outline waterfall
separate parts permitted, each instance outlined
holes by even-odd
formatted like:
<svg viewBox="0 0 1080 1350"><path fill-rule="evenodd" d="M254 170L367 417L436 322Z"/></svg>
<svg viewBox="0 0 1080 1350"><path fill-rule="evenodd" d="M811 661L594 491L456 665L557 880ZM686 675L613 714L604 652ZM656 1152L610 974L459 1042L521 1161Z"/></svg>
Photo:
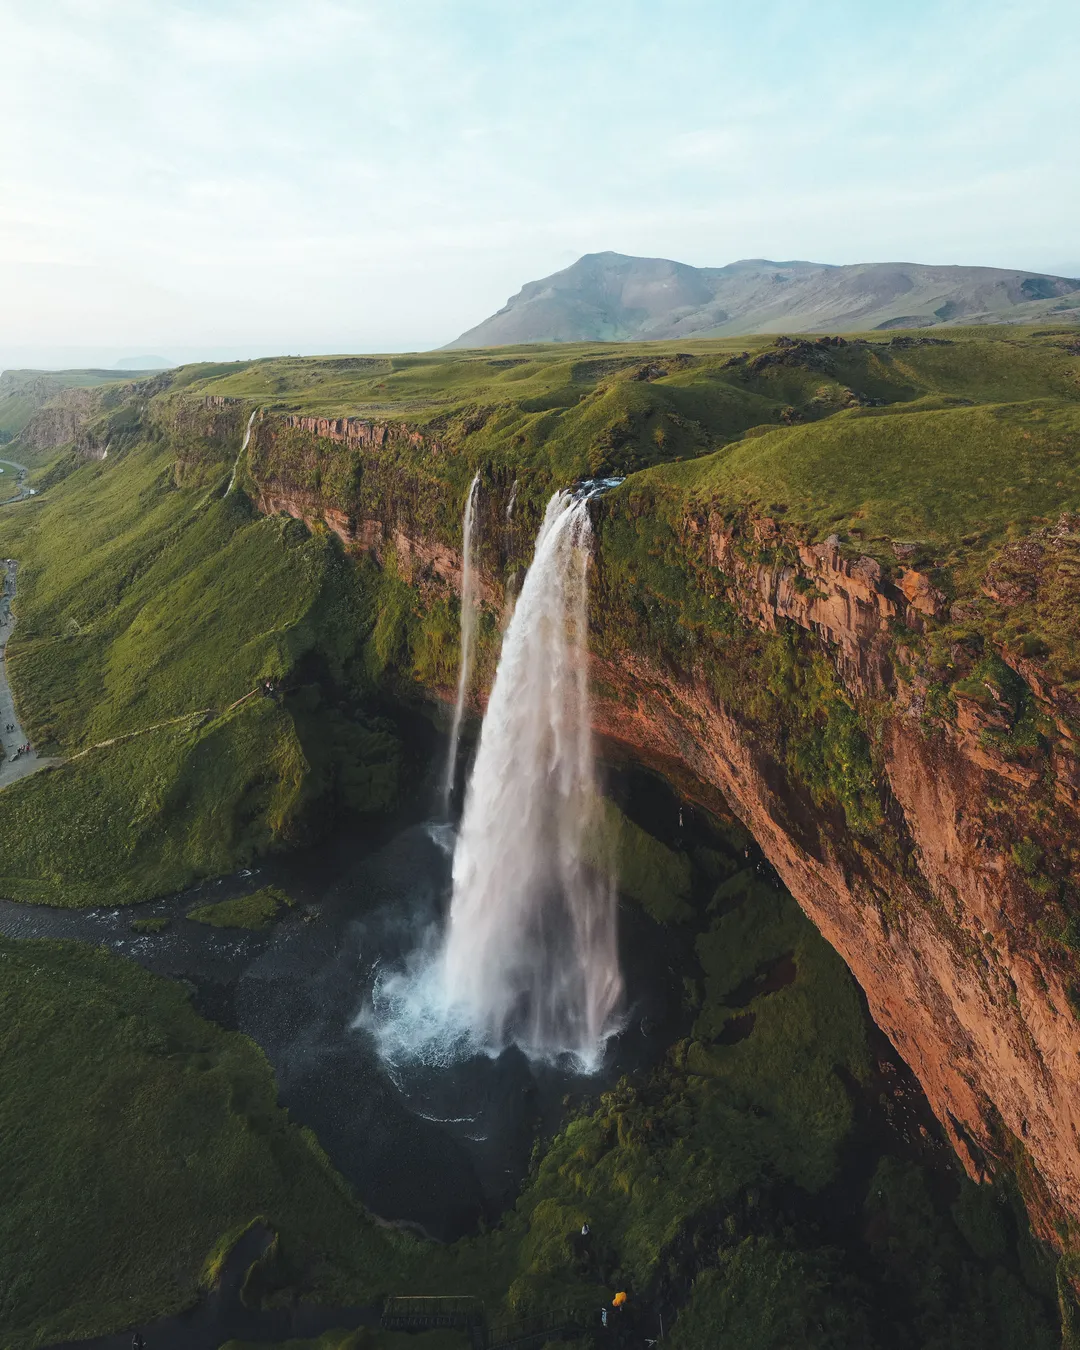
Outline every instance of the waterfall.
<svg viewBox="0 0 1080 1350"><path fill-rule="evenodd" d="M247 422L241 445L233 464L232 473L224 496L226 497L233 491L241 458L248 446L253 424L259 408L254 408L251 413Z"/></svg>
<svg viewBox="0 0 1080 1350"><path fill-rule="evenodd" d="M412 1059L438 1064L479 1052L497 1054L511 1042L538 1059L570 1054L581 1067L592 1068L613 1028L622 989L617 950L614 878L584 863L586 835L598 826L599 805L591 740L587 661L587 575L591 530L586 503L560 491L550 501L508 630L483 724L454 855L452 900L445 934L413 960L409 971L379 977L368 1019L384 1058L391 1064Z"/></svg>
<svg viewBox="0 0 1080 1350"><path fill-rule="evenodd" d="M612 878L595 874L583 861L585 834L596 825L598 800L594 773L587 682L587 571L591 530L586 503L559 492L550 502L504 645L481 734L454 859L452 901L443 957L446 994L482 1041L497 1047L513 1041L542 1054L566 1050L588 1057L600 1047L622 989L616 946L616 903Z"/></svg>
<svg viewBox="0 0 1080 1350"><path fill-rule="evenodd" d="M475 509L480 476L477 472L472 481L466 502L463 525L462 564L460 599L460 641L458 686L443 786L443 814L448 814L453 793L461 728L472 665L475 627L474 565L475 535Z"/></svg>

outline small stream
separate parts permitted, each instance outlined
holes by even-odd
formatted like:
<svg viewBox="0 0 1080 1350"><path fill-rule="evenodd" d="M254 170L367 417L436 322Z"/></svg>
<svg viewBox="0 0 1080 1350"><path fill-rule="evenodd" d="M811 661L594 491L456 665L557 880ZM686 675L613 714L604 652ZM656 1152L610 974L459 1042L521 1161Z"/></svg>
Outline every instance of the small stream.
<svg viewBox="0 0 1080 1350"><path fill-rule="evenodd" d="M0 482L0 491L6 491L12 485L6 472L7 468L15 470L15 495L0 499L0 505L22 500L27 497L35 496L36 492L26 486L26 480L30 471L27 467L16 462L0 459L0 466L4 471L4 477Z"/></svg>
<svg viewBox="0 0 1080 1350"><path fill-rule="evenodd" d="M75 910L0 902L0 934L16 938L72 939L100 945L190 987L196 1008L221 1025L244 1032L263 1048L276 1073L280 1100L296 1121L309 1127L362 1202L377 1216L446 1243L497 1220L519 1195L536 1140L555 1133L570 1108L594 1098L623 1075L651 1067L687 1030L682 974L693 965L693 932L654 923L636 903L619 905L620 958L628 996L621 1031L609 1042L603 1064L592 1077L529 1060L517 1049L442 1066L386 1066L358 1020L382 971L417 950L433 925L442 925L449 902L453 828L425 819L419 805L436 795L432 782L396 818L340 830L317 846L265 859L259 866L153 902L116 909ZM861 1211L866 1185L883 1151L902 1150L933 1170L937 1184L953 1193L950 1158L915 1080L876 1030L871 1040L877 1069L867 1084L849 1084L859 1123L840 1172L824 1197L815 1200L793 1192L789 1202L843 1245ZM380 1309L309 1306L270 1310L248 1309L239 1295L245 1275L272 1236L256 1225L230 1254L219 1287L186 1312L142 1328L153 1350L214 1350L231 1337L264 1344L317 1335L333 1327L377 1326ZM705 815L682 805L664 782L637 768L608 766L606 787L627 816L677 852L727 848ZM214 928L185 917L194 907L247 894L271 884L290 894L296 905L266 932ZM783 955L732 991L729 1002L737 1006L787 986L796 974L790 955ZM131 1330L77 1343L77 1350L127 1350ZM132 930L139 919L168 919L165 929L149 933ZM695 905L704 905L712 883L695 873ZM766 866L752 846L746 853L762 876ZM731 1026L749 1033L752 1014Z"/></svg>
<svg viewBox="0 0 1080 1350"><path fill-rule="evenodd" d="M168 898L116 909L73 910L0 901L0 932L9 937L74 939L107 947L158 974L188 983L198 1010L214 1021L247 1034L262 1047L276 1072L280 1101L297 1121L310 1127L364 1204L384 1219L403 1222L438 1240L451 1241L500 1215L517 1197L537 1136L554 1133L565 1113L564 1098L591 1096L624 1073L653 1061L677 1034L682 1006L675 959L656 960L665 935L633 905L620 915L624 967L631 996L623 1031L610 1043L602 1071L588 1079L558 1067L530 1062L517 1048L435 1069L421 1065L389 1069L376 1055L370 1034L354 1025L380 969L415 950L430 926L441 923L449 897L453 828L416 818L415 808L384 827L342 831L316 848L266 860L257 867ZM267 932L214 928L185 917L194 906L246 894L268 884L280 886L297 904ZM134 919L168 918L168 926L156 933L133 932Z"/></svg>

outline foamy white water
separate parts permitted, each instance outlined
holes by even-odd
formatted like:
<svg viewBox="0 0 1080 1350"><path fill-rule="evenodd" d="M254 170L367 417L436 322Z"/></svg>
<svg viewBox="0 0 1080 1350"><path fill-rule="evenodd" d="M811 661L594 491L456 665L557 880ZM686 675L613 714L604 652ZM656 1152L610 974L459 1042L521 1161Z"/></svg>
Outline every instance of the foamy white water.
<svg viewBox="0 0 1080 1350"><path fill-rule="evenodd" d="M618 962L614 879L584 864L584 839L597 824L598 804L588 702L587 657L587 575L591 529L585 503L559 492L549 503L533 559L507 631L470 781L454 856L452 901L445 934L415 956L408 973L382 976L374 992L370 1024L383 1054L392 1063L412 1058L439 1063L482 1051L495 1055L512 1042L539 1059L571 1055L583 1069L594 1067L615 1024L623 986Z"/></svg>
<svg viewBox="0 0 1080 1350"><path fill-rule="evenodd" d="M475 509L479 483L479 472L472 481L466 503L463 522L462 567L460 598L460 632L458 685L443 787L443 811L448 813L453 792L462 722L472 668L475 631L475 562L474 557L476 524Z"/></svg>

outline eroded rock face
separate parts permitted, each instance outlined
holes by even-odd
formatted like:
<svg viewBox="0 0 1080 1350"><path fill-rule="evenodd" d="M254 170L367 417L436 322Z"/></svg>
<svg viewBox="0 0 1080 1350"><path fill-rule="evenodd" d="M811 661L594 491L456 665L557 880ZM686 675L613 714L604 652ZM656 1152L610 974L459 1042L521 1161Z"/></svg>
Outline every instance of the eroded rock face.
<svg viewBox="0 0 1080 1350"><path fill-rule="evenodd" d="M35 414L12 444L39 453L76 441L81 436L85 420L96 409L100 396L96 389L75 388L67 391Z"/></svg>
<svg viewBox="0 0 1080 1350"><path fill-rule="evenodd" d="M460 551L439 542L414 537L401 528L380 519L355 517L342 510L325 505L316 495L285 491L260 490L256 499L257 508L265 514L287 514L311 527L319 522L332 531L351 552L369 553L382 563L392 551L405 581L425 590L433 583L444 590L459 587L462 562ZM482 582L481 598L491 598L495 592L490 582Z"/></svg>
<svg viewBox="0 0 1080 1350"><path fill-rule="evenodd" d="M1080 1217L1080 1030L1067 960L1044 932L1049 900L1031 866L1017 864L1040 853L1040 838L1080 839L1080 761L1072 696L1051 682L1035 661L1002 652L1052 732L1038 756L1011 752L1006 741L1017 712L989 686L958 684L951 717L928 719L935 679L915 650L919 633L951 613L931 575L899 558L889 577L873 558L853 556L835 538L807 545L767 518L732 521L703 509L681 523L693 583L721 587L746 624L765 633L793 624L827 654L847 696L872 708L883 824L870 836L851 829L840 807L815 800L772 747L757 738L737 709L725 706L708 680L640 642L606 630L595 662L596 732L671 778L684 793L713 808L721 801L742 819L803 909L845 960L866 993L872 1014L916 1074L969 1172L978 1177L1004 1160L1018 1167L1036 1225L1050 1239L1062 1216ZM457 590L461 559L453 546L422 534L387 500L384 509L358 520L319 491L262 482L259 509L327 523L350 549L382 556L391 546L417 586ZM1050 544L1042 541L1027 556L1007 555L986 582L1004 598L1036 594L1041 583L1023 571L1026 561L1042 564ZM501 605L504 582L487 559L484 599ZM319 425L318 434L348 439L348 427ZM1048 785L1035 810L1036 785Z"/></svg>
<svg viewBox="0 0 1080 1350"><path fill-rule="evenodd" d="M442 448L439 442L431 439L404 423L388 423L353 417L330 417L289 415L281 419L286 428L306 431L315 436L352 447L378 451L395 441L402 441L412 446L422 446L435 453L440 453Z"/></svg>
<svg viewBox="0 0 1080 1350"><path fill-rule="evenodd" d="M95 420L103 422L109 410L120 407L135 394L147 400L167 386L170 375L166 373L134 382L99 385L92 387L73 387L57 393L33 415L11 443L13 447L37 454L46 453L69 445L83 458L101 460L111 438L106 425L94 426ZM47 391L49 378L43 377L42 383Z"/></svg>
<svg viewBox="0 0 1080 1350"><path fill-rule="evenodd" d="M629 653L618 663L602 662L597 671L601 688L620 692L596 701L596 730L676 781L709 806L713 790L742 819L805 912L845 960L867 995L871 1013L917 1076L969 1173L979 1178L1004 1146L999 1123L1026 1148L1056 1205L1073 1216L1080 1213L1080 1034L1062 977L1033 950L1018 945L1012 908L1024 905L1005 853L988 845L978 805L1003 790L994 770L972 760L956 744L932 744L898 712L887 730L886 773L896 812L895 834L909 851L906 863L843 846L844 825L804 797L703 685L688 685L641 656ZM1036 1216L1045 1236L1052 1237L1053 1204Z"/></svg>
<svg viewBox="0 0 1080 1350"><path fill-rule="evenodd" d="M885 825L871 840L859 838L836 812L818 806L703 681L638 652L600 663L597 729L663 771L677 763L682 786L696 782L716 790L749 828L801 906L847 962L867 995L872 1014L917 1075L967 1169L978 1177L1005 1155L1022 1160L1029 1202L1043 1235L1053 1240L1055 1220L1080 1214L1080 1032L1069 962L1044 930L1059 881L1034 873L1041 840L1080 838L1077 787L1080 772L1072 695L1051 682L1036 662L1005 651L993 654L1015 672L1046 737L1039 752L1014 752L1008 740L1017 712L993 686L970 680L956 684L955 717L928 723L924 717L932 676L896 636L947 616L946 600L927 574L902 565L890 581L872 558L845 557L836 538L812 546L785 539L773 520L750 520L740 529L707 513L685 523L746 620L766 631L786 620L819 637L848 693L876 707ZM1072 545L1073 532L1065 521L1045 540L1010 548L991 573L1030 598L1049 574L1057 585L1063 568L1046 569L1047 549Z"/></svg>
<svg viewBox="0 0 1080 1350"><path fill-rule="evenodd" d="M458 536L452 542L440 537L424 507L433 497L433 485L414 478L392 458L397 450L407 448L437 457L444 452L441 443L403 423L385 423L359 418L288 415L261 415L252 428L249 461L256 505L263 514L285 513L311 526L322 524L333 532L349 552L369 553L383 565L391 555L403 579L426 595L458 591L462 561ZM490 568L478 573L478 595L485 604L500 605L502 598L501 581ZM349 466L343 466L340 452L326 453L339 445L349 450ZM338 471L336 477L323 476L327 464ZM505 503L498 510L505 517Z"/></svg>

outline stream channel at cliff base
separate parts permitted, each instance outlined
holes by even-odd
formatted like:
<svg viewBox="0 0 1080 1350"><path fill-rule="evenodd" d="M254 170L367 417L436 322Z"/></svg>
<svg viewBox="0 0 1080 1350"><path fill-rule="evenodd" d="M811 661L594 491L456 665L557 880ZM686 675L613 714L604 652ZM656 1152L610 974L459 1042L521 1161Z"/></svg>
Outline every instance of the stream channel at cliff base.
<svg viewBox="0 0 1080 1350"><path fill-rule="evenodd" d="M208 1018L249 1035L264 1050L276 1074L280 1100L297 1122L311 1128L333 1163L373 1214L448 1242L502 1216L518 1197L537 1141L551 1138L572 1110L590 1103L623 1075L648 1071L694 1024L683 977L696 968L694 926L655 923L635 901L619 906L620 957L626 990L622 1030L608 1042L602 1067L592 1075L530 1061L517 1049L438 1067L385 1065L370 1034L355 1025L381 972L415 951L432 924L442 922L449 900L453 830L426 819L422 808L433 794L421 788L395 817L344 828L312 847L262 860L258 866L172 896L123 908L78 910L0 902L0 934L17 939L72 939L104 947L191 988L194 1005ZM818 1195L789 1184L775 1192L783 1215L843 1247L861 1249L867 1186L884 1154L916 1159L947 1209L956 1194L955 1167L916 1081L867 1017L872 1069L865 1084L841 1077L854 1109L853 1127L836 1178ZM375 1325L380 1310L299 1304L289 1309L249 1309L238 1296L247 1269L272 1236L257 1226L230 1255L220 1289L184 1313L144 1328L162 1350L212 1350L231 1336L264 1343L317 1334L331 1327ZM605 788L626 818L671 851L697 861L702 853L721 853L766 896L779 884L755 844L678 799L664 779L624 762L604 772ZM286 891L295 905L267 931L217 928L186 917L196 907L247 895L269 884ZM797 963L789 951L760 964L725 996L731 1008L741 1008L796 982ZM707 871L696 861L690 903L699 915L716 903ZM681 1287L657 1294L666 1319L684 1299L696 1267L690 1254ZM85 1350L126 1350L131 1328L85 1343ZM751 1035L756 1014L752 1010L730 1019L730 1042ZM136 931L134 922L168 920L159 932Z"/></svg>
<svg viewBox="0 0 1080 1350"><path fill-rule="evenodd" d="M592 1097L622 1074L653 1062L679 1033L684 1015L674 952L664 959L665 932L630 904L620 909L621 946L628 991L624 1029L610 1043L600 1072L586 1078L565 1067L531 1062L514 1047L495 1059L481 1056L445 1067L390 1066L378 1059L370 1034L354 1025L380 969L407 956L449 903L452 827L419 819L416 806L382 826L342 831L314 848L263 860L256 867L171 897L116 909L76 910L0 901L0 933L15 938L68 938L105 946L156 973L191 984L196 1008L210 1019L248 1035L264 1050L276 1073L280 1100L295 1120L310 1127L364 1204L383 1219L411 1224L438 1240L451 1241L501 1214L517 1197L537 1137L553 1134L566 1114L565 1099ZM213 927L185 917L197 905L241 896L273 883L295 899L295 907L266 932ZM169 919L161 932L133 931L133 920Z"/></svg>

